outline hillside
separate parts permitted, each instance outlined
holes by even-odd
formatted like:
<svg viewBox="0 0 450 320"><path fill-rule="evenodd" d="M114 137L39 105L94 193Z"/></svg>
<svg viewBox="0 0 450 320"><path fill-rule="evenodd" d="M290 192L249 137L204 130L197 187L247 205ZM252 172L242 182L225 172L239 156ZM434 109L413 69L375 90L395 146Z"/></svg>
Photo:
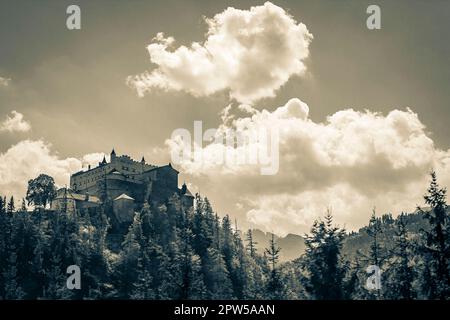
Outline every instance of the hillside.
<svg viewBox="0 0 450 320"><path fill-rule="evenodd" d="M347 256L350 259L355 258L358 251L365 255L368 253L372 241L367 233L367 225L356 232L349 233L344 241L343 248L343 254ZM386 254L390 250L392 250L394 244L392 240L394 238L396 229L395 224L396 219L395 219L389 214L381 216L381 222L382 232L379 240L380 244L385 250ZM427 230L428 222L423 218L423 214L419 212L414 212L405 216L406 227L409 239L412 240L419 238L421 229Z"/></svg>
<svg viewBox="0 0 450 320"><path fill-rule="evenodd" d="M302 236L294 234L289 234L284 237L279 237L275 235L275 239L277 243L281 248L280 257L281 262L291 261L301 256L305 250L305 242ZM357 254L357 250L365 255L368 251L371 243L370 238L367 233L367 225L357 231L349 233L344 239L343 248L343 254L351 258L355 258ZM392 239L395 234L395 219L389 213L381 217L382 227L383 231L380 243L388 250L392 249ZM415 212L410 214L406 215L407 228L411 239L418 237L421 229L426 229L427 223L423 218L422 213ZM254 239L257 243L257 251L262 254L270 241L272 235L270 232L266 233L258 229L253 230Z"/></svg>

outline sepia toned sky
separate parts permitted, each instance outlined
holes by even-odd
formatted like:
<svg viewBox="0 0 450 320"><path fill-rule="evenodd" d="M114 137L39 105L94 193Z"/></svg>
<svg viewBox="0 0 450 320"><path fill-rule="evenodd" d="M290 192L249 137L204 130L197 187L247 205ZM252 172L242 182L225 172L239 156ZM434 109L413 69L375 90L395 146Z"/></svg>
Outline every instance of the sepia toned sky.
<svg viewBox="0 0 450 320"><path fill-rule="evenodd" d="M69 175L115 149L118 154L128 154L136 159L144 155L147 161L158 165L170 162L171 135L178 127L193 131L194 121L202 120L204 129L226 126L225 107L234 118L261 126L282 127L279 173L264 177L254 167L228 171L214 165L198 166L188 162L177 167L192 190L208 197L220 215L229 214L243 227L255 227L280 234L306 232L313 221L331 207L339 224L353 230L365 224L373 208L379 213L409 211L422 204L421 196L426 190L428 170L435 168L443 185L450 186L450 67L450 1L375 1L381 8L381 30L368 30L366 8L374 1L271 1L159 1L129 0L63 1L0 0L0 194L23 196L27 180L42 172L52 174L59 185L67 184ZM67 30L66 25L66 7L77 3L81 9L81 30ZM241 52L241 37L245 38L248 51ZM252 105L243 113L242 104ZM134 80L146 78L145 84Z"/></svg>

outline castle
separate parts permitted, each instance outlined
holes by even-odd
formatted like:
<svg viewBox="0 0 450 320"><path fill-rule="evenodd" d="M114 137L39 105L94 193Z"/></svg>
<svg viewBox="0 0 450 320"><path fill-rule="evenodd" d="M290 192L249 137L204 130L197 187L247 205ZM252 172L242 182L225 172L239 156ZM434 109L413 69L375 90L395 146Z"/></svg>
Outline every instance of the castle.
<svg viewBox="0 0 450 320"><path fill-rule="evenodd" d="M133 160L128 155L117 156L113 148L110 157L110 162L107 162L105 156L95 169L88 166L88 171L80 171L71 175L70 180L70 189L64 188L58 190L56 199L52 203L53 209L58 210L73 210L99 206L104 203L112 203L116 215L119 220L129 220L123 216L124 212L132 210L137 206L147 203L152 204L160 204L176 193L185 207L192 207L194 198L184 183L182 188L178 188L178 172L170 165L158 166L147 164L143 156L140 162Z"/></svg>

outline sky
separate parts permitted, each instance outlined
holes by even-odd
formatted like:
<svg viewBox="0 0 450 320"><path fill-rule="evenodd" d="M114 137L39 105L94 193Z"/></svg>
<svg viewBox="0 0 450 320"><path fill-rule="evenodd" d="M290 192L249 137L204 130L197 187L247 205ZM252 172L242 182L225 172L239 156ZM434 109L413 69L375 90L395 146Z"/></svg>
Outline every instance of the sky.
<svg viewBox="0 0 450 320"><path fill-rule="evenodd" d="M381 30L368 30L366 8L374 1L198 1L156 1L130 0L62 1L0 0L0 194L23 197L28 180L43 172L52 175L60 187L68 183L70 174L96 162L114 147L118 154L127 154L138 160L144 155L148 163L163 165L173 160L171 154L187 148L173 133L178 129L194 132L194 121L201 121L203 129L238 130L248 136L250 127L279 131L279 165L276 174L263 175L258 165L225 166L214 162L216 156L227 149L234 157L242 151L238 148L228 150L222 143L204 143L202 163L186 160L173 165L180 171L180 184L185 180L191 190L208 197L220 215L229 214L243 228L252 227L281 234L307 232L313 221L331 209L338 224L352 231L366 224L373 209L379 214L414 210L417 205L422 205L430 169L435 168L441 185L450 186L449 114L450 50L450 1L375 1L381 10ZM81 30L68 30L66 8L75 3L81 8Z"/></svg>

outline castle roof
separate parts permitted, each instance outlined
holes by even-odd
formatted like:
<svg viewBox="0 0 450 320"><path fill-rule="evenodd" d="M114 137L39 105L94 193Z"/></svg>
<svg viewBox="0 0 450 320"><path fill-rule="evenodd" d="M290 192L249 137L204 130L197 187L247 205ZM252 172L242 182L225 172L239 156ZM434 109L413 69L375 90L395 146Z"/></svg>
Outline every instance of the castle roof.
<svg viewBox="0 0 450 320"><path fill-rule="evenodd" d="M186 191L184 195L188 197L190 197L194 198L194 197L190 191L188 191L190 190L186 188Z"/></svg>
<svg viewBox="0 0 450 320"><path fill-rule="evenodd" d="M101 203L100 199L96 196L87 194L83 194L77 193L71 190L71 189L62 188L57 191L57 195L55 199L71 199L77 201L85 201L95 203Z"/></svg>
<svg viewBox="0 0 450 320"><path fill-rule="evenodd" d="M80 175L86 172L86 171L81 170L77 172L71 175L71 176L75 176ZM91 170L93 170L92 168Z"/></svg>
<svg viewBox="0 0 450 320"><path fill-rule="evenodd" d="M108 174L113 174L124 175L122 173L115 169L111 170Z"/></svg>
<svg viewBox="0 0 450 320"><path fill-rule="evenodd" d="M173 168L170 162L169 164L162 166L157 166L148 170L144 171L147 172L155 170L162 169L168 167L175 171L175 172L179 173L179 171Z"/></svg>
<svg viewBox="0 0 450 320"><path fill-rule="evenodd" d="M119 200L125 199L126 200L132 200L134 201L135 199L131 197L124 193L114 199L114 201Z"/></svg>
<svg viewBox="0 0 450 320"><path fill-rule="evenodd" d="M127 161L131 163L137 164L144 165L144 170L150 171L149 170L160 168L158 166L147 163L146 162L144 155L139 162L131 158L130 156L126 155L117 156L114 147L111 152L111 156L114 156L114 159L122 161ZM90 167L86 170L83 169L77 172L72 174L71 176L75 176L82 175L85 173L89 172L103 166L112 163L107 161L106 156L105 154L102 159L102 161L98 162L98 166L96 167ZM171 166L169 162L168 166ZM166 166L162 166L162 167L166 167L167 165Z"/></svg>

